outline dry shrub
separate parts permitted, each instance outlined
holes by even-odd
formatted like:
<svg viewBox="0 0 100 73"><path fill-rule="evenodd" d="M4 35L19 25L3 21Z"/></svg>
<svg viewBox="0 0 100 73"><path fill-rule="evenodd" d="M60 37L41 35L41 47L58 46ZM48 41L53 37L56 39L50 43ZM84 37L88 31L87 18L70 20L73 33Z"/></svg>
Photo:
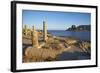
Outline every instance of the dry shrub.
<svg viewBox="0 0 100 73"><path fill-rule="evenodd" d="M44 44L46 45L42 46L43 49L50 49L50 45L48 44Z"/></svg>
<svg viewBox="0 0 100 73"><path fill-rule="evenodd" d="M39 62L52 60L56 57L56 53L57 54L54 50L50 49L38 48L40 49L34 48L27 48L25 52L25 57L22 59L24 59L23 62Z"/></svg>

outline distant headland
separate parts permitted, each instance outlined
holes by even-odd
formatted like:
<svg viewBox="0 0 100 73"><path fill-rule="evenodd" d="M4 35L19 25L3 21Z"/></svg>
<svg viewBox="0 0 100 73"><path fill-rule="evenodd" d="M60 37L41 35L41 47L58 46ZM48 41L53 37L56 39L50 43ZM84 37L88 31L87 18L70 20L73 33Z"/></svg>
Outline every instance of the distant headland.
<svg viewBox="0 0 100 73"><path fill-rule="evenodd" d="M66 30L67 31L90 31L91 30L91 26L89 25L83 25L75 26L77 25L72 25L71 27Z"/></svg>

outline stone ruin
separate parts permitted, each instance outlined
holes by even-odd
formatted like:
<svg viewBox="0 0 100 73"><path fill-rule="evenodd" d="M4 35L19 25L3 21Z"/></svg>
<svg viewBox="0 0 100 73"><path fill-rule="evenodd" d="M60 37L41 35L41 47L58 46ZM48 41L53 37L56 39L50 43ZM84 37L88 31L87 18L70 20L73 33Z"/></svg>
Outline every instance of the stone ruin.
<svg viewBox="0 0 100 73"><path fill-rule="evenodd" d="M39 46L38 39L38 33L35 29L33 25L32 34L32 46L36 48L40 47Z"/></svg>
<svg viewBox="0 0 100 73"><path fill-rule="evenodd" d="M32 46L36 48L40 47L39 46L38 37L38 31L35 30L34 25L32 28ZM43 21L43 41L46 42L47 42L47 38L48 40L47 35L47 28L46 23L47 22Z"/></svg>
<svg viewBox="0 0 100 73"><path fill-rule="evenodd" d="M48 38L47 37L47 30L46 21L43 21L43 39L46 43L47 41Z"/></svg>

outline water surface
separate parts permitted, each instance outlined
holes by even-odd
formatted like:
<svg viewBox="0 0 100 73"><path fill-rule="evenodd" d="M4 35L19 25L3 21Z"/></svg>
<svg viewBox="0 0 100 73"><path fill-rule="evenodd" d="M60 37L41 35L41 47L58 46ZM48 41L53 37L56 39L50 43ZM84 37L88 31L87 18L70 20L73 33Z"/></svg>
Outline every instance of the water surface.
<svg viewBox="0 0 100 73"><path fill-rule="evenodd" d="M59 30L48 30L49 33L55 36L68 36L76 38L82 40L90 41L90 35L91 35L90 31L71 31Z"/></svg>

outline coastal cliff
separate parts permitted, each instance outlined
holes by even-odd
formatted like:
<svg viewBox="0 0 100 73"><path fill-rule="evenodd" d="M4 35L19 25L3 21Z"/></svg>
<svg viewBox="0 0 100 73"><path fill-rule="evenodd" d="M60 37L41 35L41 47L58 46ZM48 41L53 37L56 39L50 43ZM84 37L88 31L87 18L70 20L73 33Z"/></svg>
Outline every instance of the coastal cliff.
<svg viewBox="0 0 100 73"><path fill-rule="evenodd" d="M81 25L77 26L73 25L71 27L66 30L67 31L90 31L91 29L90 30L91 26L89 25Z"/></svg>

